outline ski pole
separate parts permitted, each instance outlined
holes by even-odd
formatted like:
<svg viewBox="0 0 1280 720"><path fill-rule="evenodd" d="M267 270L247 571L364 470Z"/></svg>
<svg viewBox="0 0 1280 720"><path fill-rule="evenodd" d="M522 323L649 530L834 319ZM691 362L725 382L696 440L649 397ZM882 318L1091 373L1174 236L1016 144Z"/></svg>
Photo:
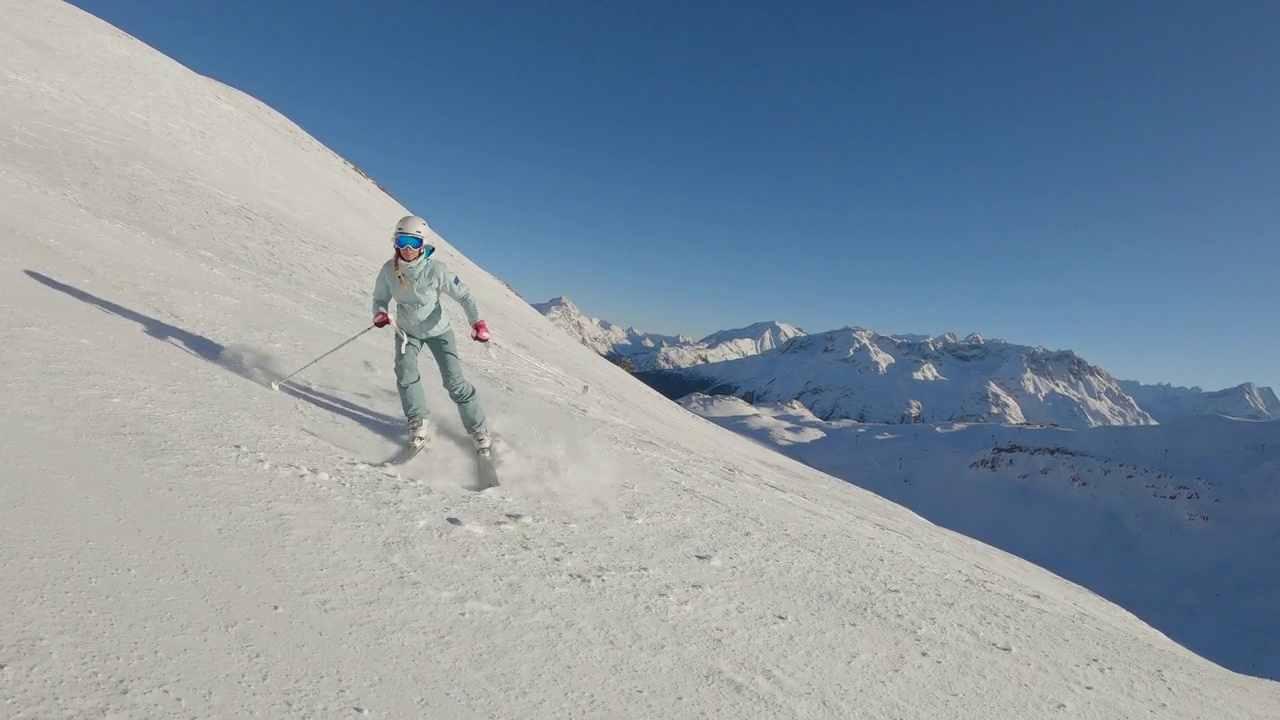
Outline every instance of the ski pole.
<svg viewBox="0 0 1280 720"><path fill-rule="evenodd" d="M279 386L285 382L326 357L336 352L357 339L370 330L377 327L371 324L355 335L340 344L336 347L318 357L292 373L278 381L272 381L271 386L273 390L279 390Z"/></svg>

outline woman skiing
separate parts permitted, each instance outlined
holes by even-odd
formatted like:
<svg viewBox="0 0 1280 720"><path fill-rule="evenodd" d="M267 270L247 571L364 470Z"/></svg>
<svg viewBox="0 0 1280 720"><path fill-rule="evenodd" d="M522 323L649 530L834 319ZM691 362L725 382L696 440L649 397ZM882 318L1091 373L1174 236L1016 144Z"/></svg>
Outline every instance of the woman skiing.
<svg viewBox="0 0 1280 720"><path fill-rule="evenodd" d="M430 258L436 248L426 242L429 230L425 220L415 215L400 219L393 236L394 256L382 266L375 283L372 302L373 324L381 329L392 322L387 313L390 300L397 302L395 321L395 374L403 411L408 421L410 447L415 450L425 445L429 435L427 420L430 412L426 405L418 363L419 352L425 345L434 356L445 390L457 405L464 428L472 436L478 453L488 455L490 438L484 413L473 386L464 377L454 335L440 301L442 291L460 303L472 328L471 339L488 343L489 333L467 286L439 260Z"/></svg>

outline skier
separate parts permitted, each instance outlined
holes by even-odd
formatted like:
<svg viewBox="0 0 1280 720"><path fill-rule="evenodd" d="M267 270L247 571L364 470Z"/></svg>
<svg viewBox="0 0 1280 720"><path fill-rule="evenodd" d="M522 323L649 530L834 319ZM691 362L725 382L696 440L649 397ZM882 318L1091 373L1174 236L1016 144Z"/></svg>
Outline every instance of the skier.
<svg viewBox="0 0 1280 720"><path fill-rule="evenodd" d="M395 333L395 374L403 411L407 419L411 449L416 450L426 444L429 434L427 419L430 413L425 401L418 364L419 353L425 345L435 358L444 387L457 406L463 425L472 438L478 453L487 457L491 442L485 416L474 387L464 377L454 334L440 302L442 290L461 305L472 328L471 339L484 343L489 341L489 331L467 286L440 260L431 258L436 248L426 241L429 229L425 219L410 215L399 220L393 236L394 254L382 267L376 279L372 300L373 324L380 328L392 324L387 312L390 300L396 300Z"/></svg>

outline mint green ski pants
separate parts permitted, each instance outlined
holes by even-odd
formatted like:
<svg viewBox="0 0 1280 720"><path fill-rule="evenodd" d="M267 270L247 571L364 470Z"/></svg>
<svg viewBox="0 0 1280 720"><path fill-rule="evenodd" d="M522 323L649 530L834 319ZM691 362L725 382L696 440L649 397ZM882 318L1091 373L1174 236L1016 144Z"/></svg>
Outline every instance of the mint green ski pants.
<svg viewBox="0 0 1280 720"><path fill-rule="evenodd" d="M424 397L419 368L419 354L424 345L430 350L440 371L443 386L457 406L464 428L469 433L485 425L485 416L474 387L465 379L453 331L449 330L441 335L424 339L420 339L397 332L393 335L395 343L395 371L398 389L403 411L407 419L426 418L431 414Z"/></svg>

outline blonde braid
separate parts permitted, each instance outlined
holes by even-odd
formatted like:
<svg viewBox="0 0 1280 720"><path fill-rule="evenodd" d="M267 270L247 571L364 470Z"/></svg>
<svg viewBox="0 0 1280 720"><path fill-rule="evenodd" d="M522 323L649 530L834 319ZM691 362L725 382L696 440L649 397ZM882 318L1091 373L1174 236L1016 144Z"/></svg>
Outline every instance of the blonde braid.
<svg viewBox="0 0 1280 720"><path fill-rule="evenodd" d="M400 255L397 249L394 253L394 267L395 273L400 282L401 287L407 287L407 283L400 268Z"/></svg>

